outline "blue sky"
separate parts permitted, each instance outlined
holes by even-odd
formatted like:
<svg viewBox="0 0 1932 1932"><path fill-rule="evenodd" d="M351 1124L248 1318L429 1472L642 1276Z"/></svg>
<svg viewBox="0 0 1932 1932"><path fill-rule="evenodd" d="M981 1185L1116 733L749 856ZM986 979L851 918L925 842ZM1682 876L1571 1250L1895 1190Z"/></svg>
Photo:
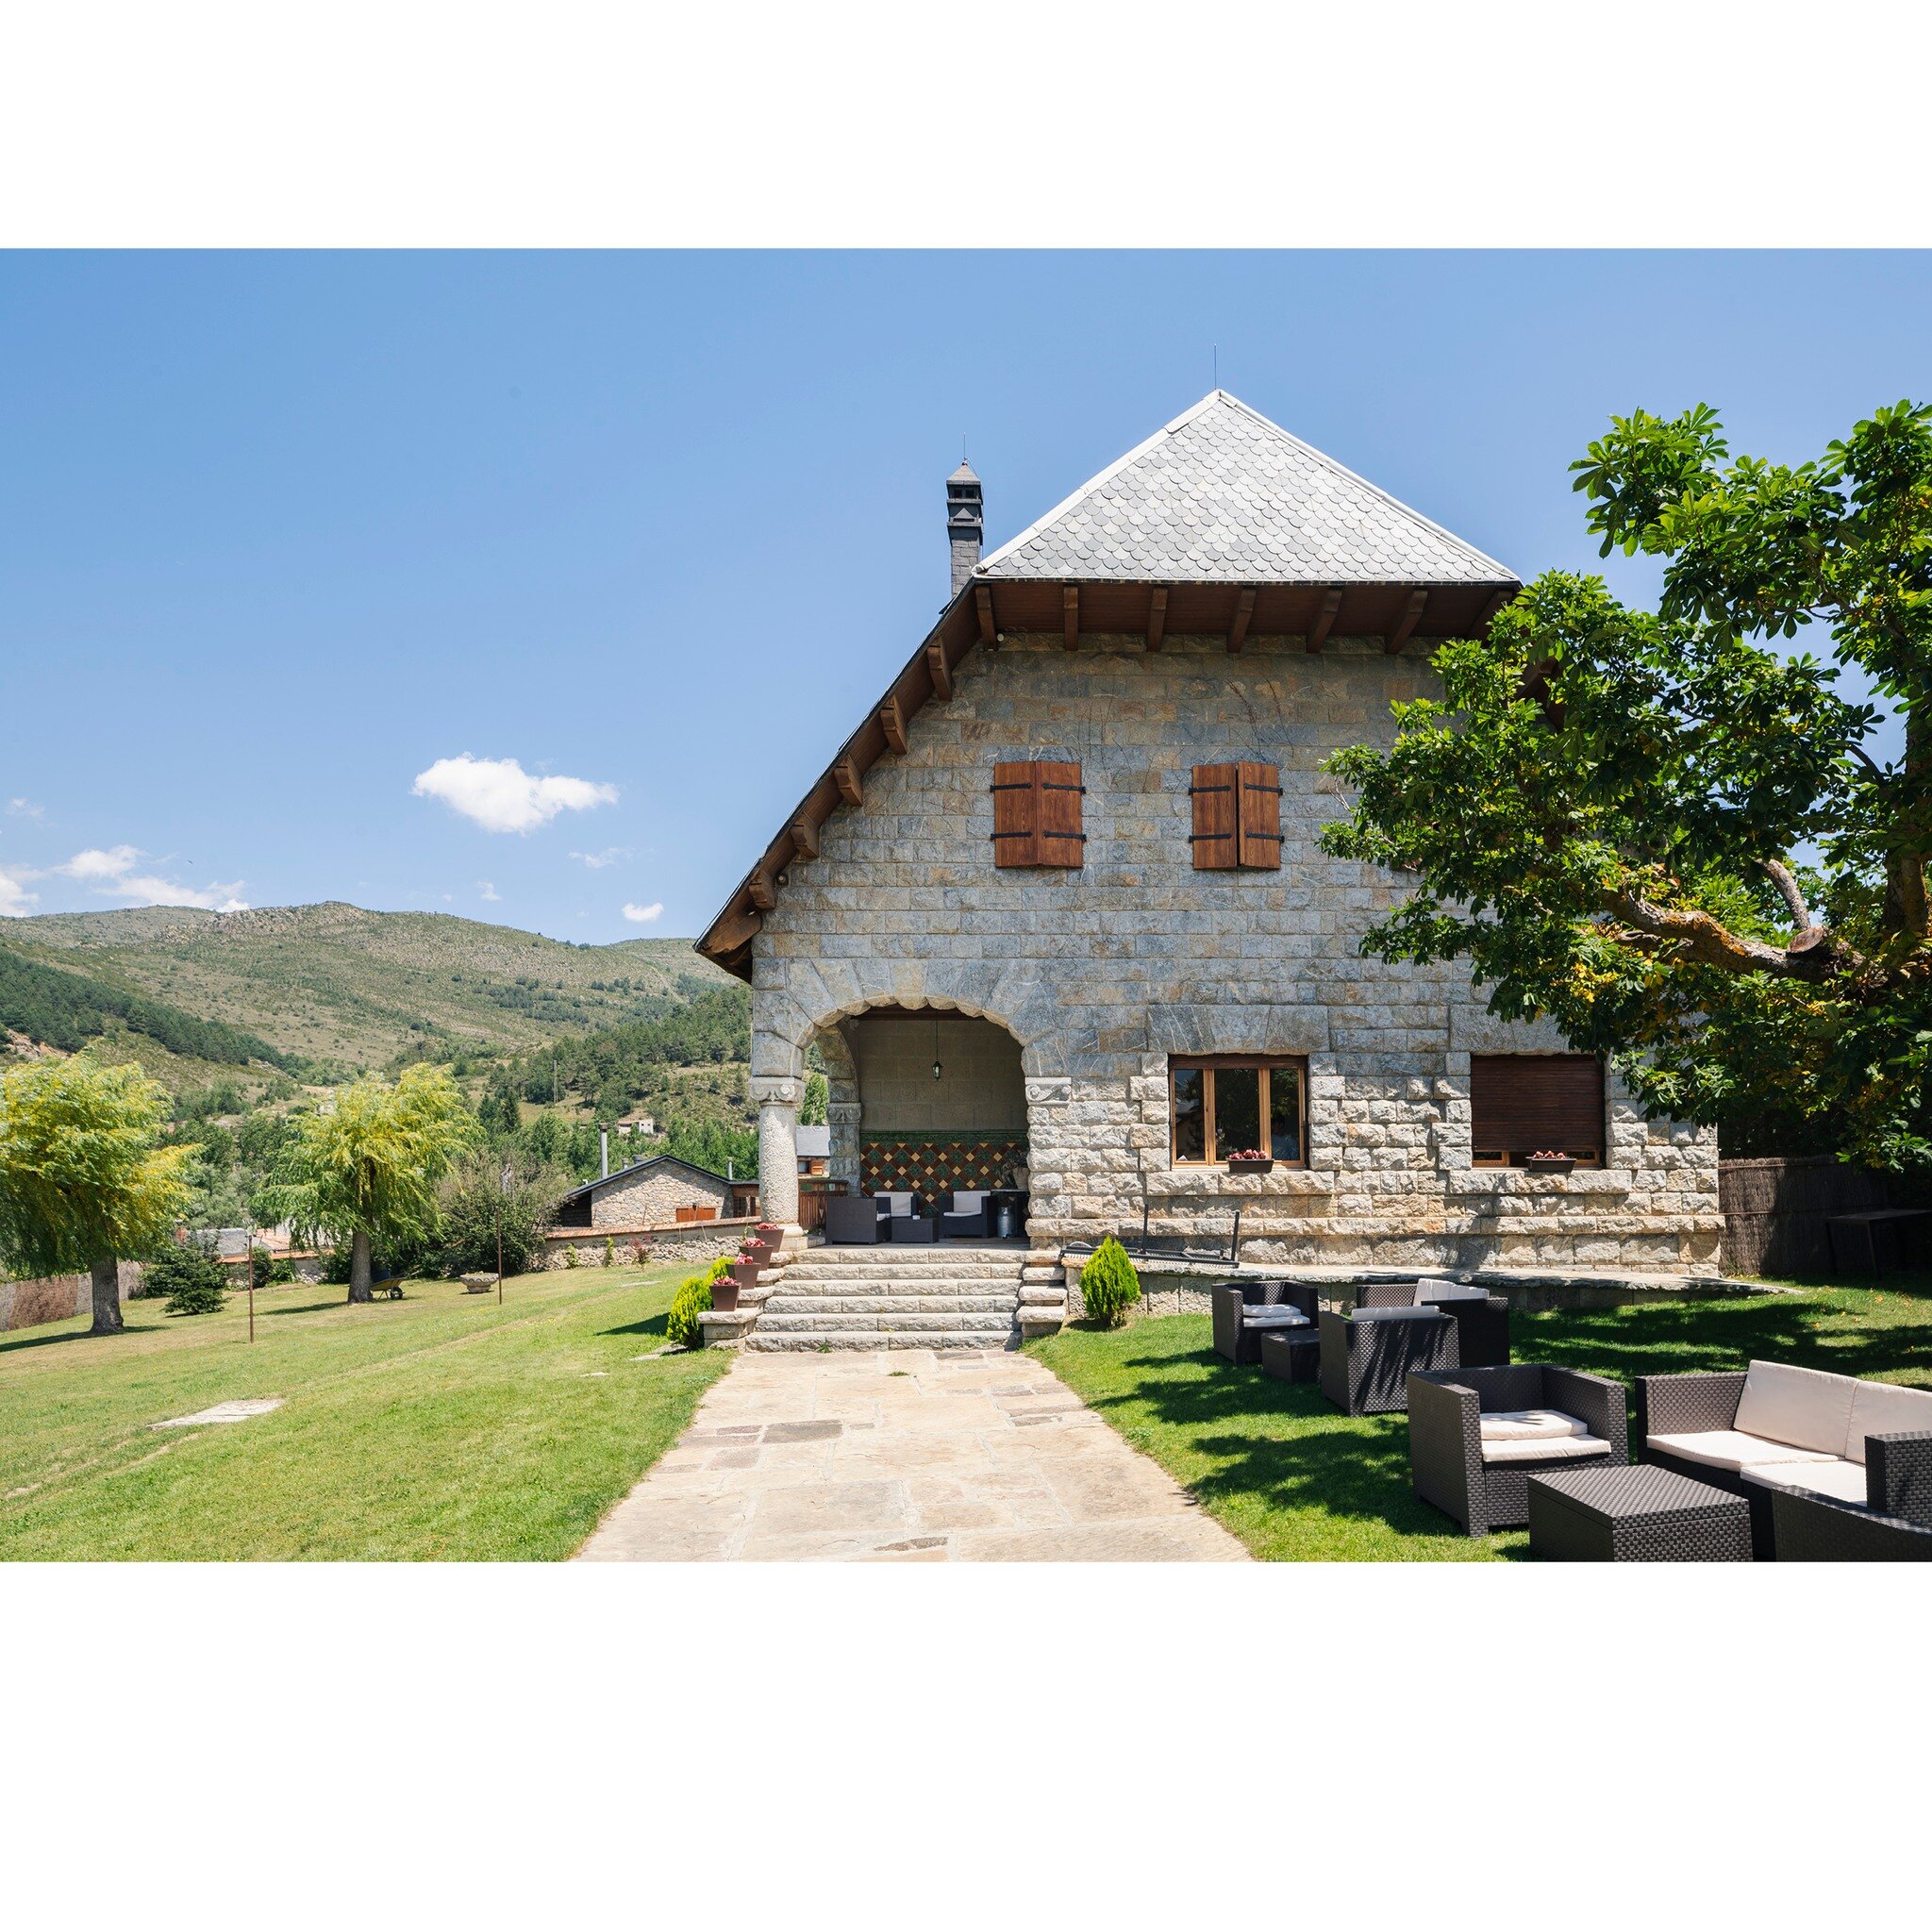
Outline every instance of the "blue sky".
<svg viewBox="0 0 1932 1932"><path fill-rule="evenodd" d="M695 933L932 622L947 589L941 483L965 446L985 483L989 544L1002 541L1210 388L1216 344L1223 386L1516 569L1599 568L1630 595L1648 586L1644 566L1596 562L1566 470L1612 412L1716 403L1740 451L1803 459L1879 403L1927 393L1932 257L1718 254L1037 254L1001 255L0 255L0 909L72 910L155 901L267 905L329 900L486 917L578 941Z"/></svg>

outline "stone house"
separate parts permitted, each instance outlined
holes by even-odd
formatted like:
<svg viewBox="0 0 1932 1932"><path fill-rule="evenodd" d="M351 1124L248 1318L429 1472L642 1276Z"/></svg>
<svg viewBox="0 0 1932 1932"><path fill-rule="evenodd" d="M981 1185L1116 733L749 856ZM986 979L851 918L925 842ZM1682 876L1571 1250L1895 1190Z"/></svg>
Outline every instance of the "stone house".
<svg viewBox="0 0 1932 1932"><path fill-rule="evenodd" d="M1113 1230L1223 1246L1241 1209L1243 1259L1285 1264L1715 1274L1720 1230L1714 1135L1642 1115L1617 1080L1548 1030L1496 1021L1462 968L1391 965L1360 955L1364 926L1400 901L1396 877L1323 855L1318 833L1345 805L1323 761L1341 745L1391 740L1391 702L1434 691L1435 641L1477 633L1521 585L1512 572L1217 390L989 557L980 557L981 484L963 463L947 484L953 591L940 618L696 943L752 988L751 1095L758 1108L762 1211L794 1224L802 1057L815 1041L830 1077L831 1174L866 1189L1026 1186L1036 1249L1090 1242ZM1256 1150L1272 1171L1230 1172L1229 1156ZM1574 1162L1568 1173L1524 1165L1553 1150Z"/></svg>
<svg viewBox="0 0 1932 1932"><path fill-rule="evenodd" d="M660 1155L632 1163L573 1190L563 1196L554 1226L559 1231L579 1228L598 1232L631 1232L672 1226L683 1220L726 1218L743 1211L750 1187L671 1155Z"/></svg>

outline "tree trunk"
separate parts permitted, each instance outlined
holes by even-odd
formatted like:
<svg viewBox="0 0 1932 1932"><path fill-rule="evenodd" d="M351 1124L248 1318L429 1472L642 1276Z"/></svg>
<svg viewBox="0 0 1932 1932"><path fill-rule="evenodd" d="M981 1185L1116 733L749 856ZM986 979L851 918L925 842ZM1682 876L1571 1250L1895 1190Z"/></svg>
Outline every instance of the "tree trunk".
<svg viewBox="0 0 1932 1932"><path fill-rule="evenodd" d="M351 1303L366 1303L372 1301L372 1275L371 1244L368 1231L358 1228L352 1234L351 1279L347 1300Z"/></svg>
<svg viewBox="0 0 1932 1932"><path fill-rule="evenodd" d="M92 1319L91 1333L96 1335L123 1333L125 1324L120 1301L117 1260L112 1256L95 1259L91 1267Z"/></svg>

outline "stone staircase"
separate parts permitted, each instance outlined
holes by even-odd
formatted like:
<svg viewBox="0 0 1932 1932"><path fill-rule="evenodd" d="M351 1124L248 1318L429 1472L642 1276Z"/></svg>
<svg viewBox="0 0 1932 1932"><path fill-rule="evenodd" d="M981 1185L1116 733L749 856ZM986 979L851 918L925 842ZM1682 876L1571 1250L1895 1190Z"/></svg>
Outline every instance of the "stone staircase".
<svg viewBox="0 0 1932 1932"><path fill-rule="evenodd" d="M1024 1279L1029 1258L1025 1251L942 1244L930 1247L820 1245L791 1258L764 1300L744 1347L755 1352L910 1348L953 1349L1003 1349L1018 1344ZM1043 1332L1028 1322L1025 1333Z"/></svg>

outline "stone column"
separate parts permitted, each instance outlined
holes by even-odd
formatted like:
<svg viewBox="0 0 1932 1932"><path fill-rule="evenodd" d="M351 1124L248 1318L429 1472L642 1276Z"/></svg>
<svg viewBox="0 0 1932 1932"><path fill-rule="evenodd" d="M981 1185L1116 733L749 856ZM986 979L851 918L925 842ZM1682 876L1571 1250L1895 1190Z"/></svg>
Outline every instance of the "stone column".
<svg viewBox="0 0 1932 1932"><path fill-rule="evenodd" d="M759 1194L761 1217L784 1226L786 1247L802 1245L804 1237L798 1225L797 1117L802 1082L792 1077L754 1076L748 1081L749 1096L758 1109Z"/></svg>

